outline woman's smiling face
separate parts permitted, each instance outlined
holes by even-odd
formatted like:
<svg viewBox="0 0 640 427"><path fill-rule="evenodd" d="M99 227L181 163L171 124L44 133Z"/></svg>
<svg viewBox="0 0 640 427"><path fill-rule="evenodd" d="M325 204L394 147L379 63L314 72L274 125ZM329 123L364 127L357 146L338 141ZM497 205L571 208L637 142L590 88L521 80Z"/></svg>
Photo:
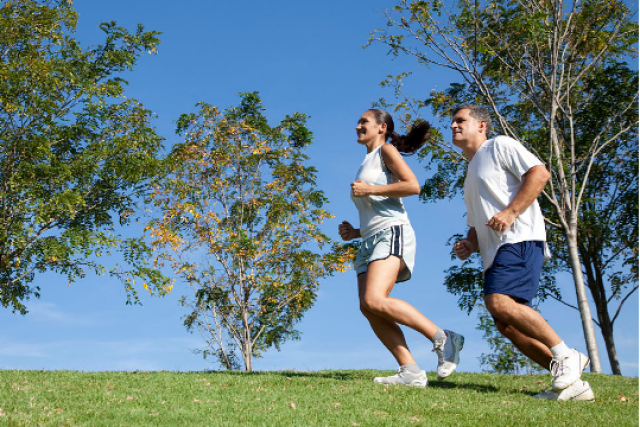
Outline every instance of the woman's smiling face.
<svg viewBox="0 0 640 427"><path fill-rule="evenodd" d="M366 111L359 119L356 126L357 138L358 143L366 145L368 143L377 138L381 135L384 136L386 128L386 124L378 124L372 111Z"/></svg>

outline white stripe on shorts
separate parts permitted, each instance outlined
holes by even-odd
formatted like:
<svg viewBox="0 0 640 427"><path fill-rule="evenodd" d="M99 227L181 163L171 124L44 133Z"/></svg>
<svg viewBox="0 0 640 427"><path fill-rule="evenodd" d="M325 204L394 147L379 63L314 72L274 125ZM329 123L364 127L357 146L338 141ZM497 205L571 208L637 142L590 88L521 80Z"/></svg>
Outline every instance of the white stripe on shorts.
<svg viewBox="0 0 640 427"><path fill-rule="evenodd" d="M402 227L398 225L391 227L391 233L392 231L390 249L390 254L395 256L402 257L403 253L403 238Z"/></svg>

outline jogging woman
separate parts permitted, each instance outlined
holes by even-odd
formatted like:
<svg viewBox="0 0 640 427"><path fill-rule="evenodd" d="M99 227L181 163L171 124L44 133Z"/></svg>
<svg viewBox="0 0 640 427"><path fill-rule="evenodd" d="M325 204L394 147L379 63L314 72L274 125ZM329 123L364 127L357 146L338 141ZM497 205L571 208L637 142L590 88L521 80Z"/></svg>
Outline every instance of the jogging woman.
<svg viewBox="0 0 640 427"><path fill-rule="evenodd" d="M454 371L459 361L459 353L463 346L464 338L455 332L442 330L407 302L388 296L396 283L410 280L414 266L415 248L415 236L401 198L419 194L421 186L400 153L413 154L424 144L429 134L430 125L425 122L417 123L404 137L395 133L393 120L387 112L377 109L369 109L361 116L356 127L358 143L366 146L367 154L351 186L351 197L359 211L360 229L355 229L347 220L338 226L342 240L363 239L355 261L361 312L368 320L375 334L392 354L399 365L398 373L389 377L375 377L374 382L384 384L400 384L425 387L428 383L425 371L420 369L409 350L403 333L399 325L405 325L421 333L432 342L438 357L437 376L438 380L445 378Z"/></svg>

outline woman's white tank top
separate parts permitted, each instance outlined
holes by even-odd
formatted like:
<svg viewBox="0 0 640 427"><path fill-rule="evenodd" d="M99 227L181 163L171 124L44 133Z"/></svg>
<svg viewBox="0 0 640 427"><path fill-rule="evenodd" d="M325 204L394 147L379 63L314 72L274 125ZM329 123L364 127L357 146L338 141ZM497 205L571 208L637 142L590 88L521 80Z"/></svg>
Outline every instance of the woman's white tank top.
<svg viewBox="0 0 640 427"><path fill-rule="evenodd" d="M359 212L360 220L360 233L363 239L365 239L385 229L395 225L409 224L409 220L401 198L382 196L375 196L355 197L351 191L351 197ZM397 182L399 181L387 168L382 159L381 145L371 152L367 154L356 175L356 181L361 180L370 185L385 185Z"/></svg>

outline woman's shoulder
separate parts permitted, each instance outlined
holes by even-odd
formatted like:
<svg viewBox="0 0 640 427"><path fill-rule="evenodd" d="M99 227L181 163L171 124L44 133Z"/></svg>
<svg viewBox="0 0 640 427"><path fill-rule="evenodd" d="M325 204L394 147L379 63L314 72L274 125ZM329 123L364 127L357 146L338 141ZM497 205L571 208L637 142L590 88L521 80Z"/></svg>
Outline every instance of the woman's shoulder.
<svg viewBox="0 0 640 427"><path fill-rule="evenodd" d="M389 143L385 143L380 147L380 151L382 155L390 156L399 155L399 151L397 149L393 144Z"/></svg>

